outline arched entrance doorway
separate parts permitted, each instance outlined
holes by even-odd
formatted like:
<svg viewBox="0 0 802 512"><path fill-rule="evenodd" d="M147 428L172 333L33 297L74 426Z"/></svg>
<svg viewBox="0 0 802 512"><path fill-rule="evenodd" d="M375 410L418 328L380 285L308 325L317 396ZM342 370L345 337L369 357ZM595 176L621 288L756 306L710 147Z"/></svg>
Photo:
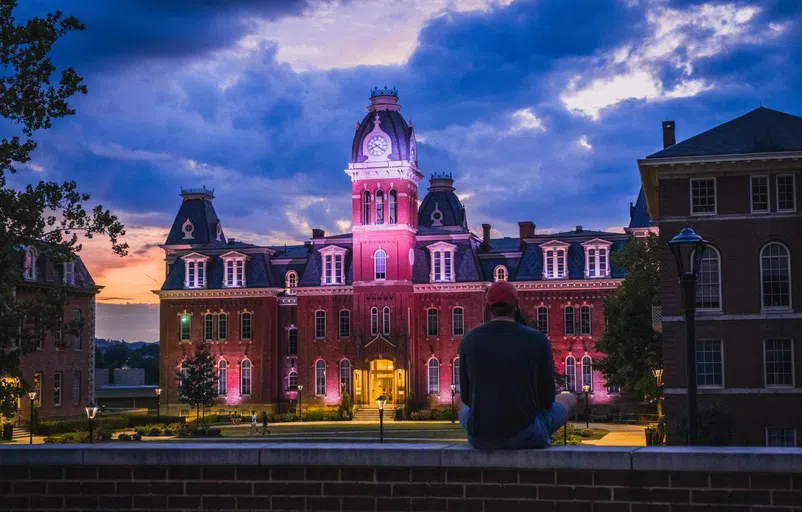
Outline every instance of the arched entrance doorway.
<svg viewBox="0 0 802 512"><path fill-rule="evenodd" d="M357 394L357 403L368 406L375 403L376 399L384 394L388 404L394 404L403 403L406 399L406 370L400 368L390 359L375 359L370 361L365 370L355 370L355 386Z"/></svg>

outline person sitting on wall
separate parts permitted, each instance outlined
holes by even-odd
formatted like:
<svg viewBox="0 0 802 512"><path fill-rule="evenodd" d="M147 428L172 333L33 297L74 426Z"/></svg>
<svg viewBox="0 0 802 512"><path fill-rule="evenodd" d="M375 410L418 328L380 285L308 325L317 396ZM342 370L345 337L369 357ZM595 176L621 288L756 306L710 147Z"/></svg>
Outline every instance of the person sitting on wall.
<svg viewBox="0 0 802 512"><path fill-rule="evenodd" d="M487 301L492 320L472 330L464 337L459 350L460 363L459 374L462 405L458 420L467 433L470 444L476 449L517 449L542 448L550 445L552 433L561 428L576 405L576 398L570 394L556 395L553 357L549 341L545 334L515 321L518 304L517 289L508 281L497 281L488 288Z"/></svg>

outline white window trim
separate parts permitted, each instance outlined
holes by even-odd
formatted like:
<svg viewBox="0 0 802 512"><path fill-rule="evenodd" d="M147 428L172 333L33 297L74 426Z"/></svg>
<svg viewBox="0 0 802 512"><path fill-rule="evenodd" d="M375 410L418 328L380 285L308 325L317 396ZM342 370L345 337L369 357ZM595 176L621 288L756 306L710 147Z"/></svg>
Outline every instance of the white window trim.
<svg viewBox="0 0 802 512"><path fill-rule="evenodd" d="M240 324L240 341L249 342L253 340L253 327L254 315L253 311L244 310L239 314ZM250 320L250 335L247 339L243 337L243 329L244 315L248 313Z"/></svg>
<svg viewBox="0 0 802 512"><path fill-rule="evenodd" d="M338 380L339 388L338 392L342 397L343 391L353 395L353 366L351 362L347 357L343 357L338 363ZM342 371L344 362L348 364L348 373L347 371L349 386L347 386L351 389L345 389L342 383L343 375Z"/></svg>
<svg viewBox="0 0 802 512"><path fill-rule="evenodd" d="M504 265L500 265L496 266L493 272L493 276L494 282L496 282L500 280L507 281L509 278L509 273L507 269ZM501 279L499 279L499 271L502 271L504 277Z"/></svg>
<svg viewBox="0 0 802 512"><path fill-rule="evenodd" d="M790 311L793 307L793 280L791 260L791 251L789 250L787 245L777 241L770 241L763 245L759 253L759 260L760 274L759 272L760 285L761 311ZM775 243L781 245L786 250L788 257L788 270L789 292L789 305L787 306L769 307L764 305L763 281L763 252L768 246Z"/></svg>
<svg viewBox="0 0 802 512"><path fill-rule="evenodd" d="M217 340L222 341L227 341L228 337L229 325L229 312L221 310L217 315L216 323L217 331ZM220 327L221 315L225 315L226 332L226 336L221 338L220 333Z"/></svg>
<svg viewBox="0 0 802 512"><path fill-rule="evenodd" d="M569 353L563 361L564 365L564 371L566 388L565 389L571 392L576 392L577 380L577 371L576 369L577 365L577 361L576 357ZM573 367L573 376L574 384L573 388L569 387L568 376L568 368ZM568 359L572 359L573 363L569 365L568 363Z"/></svg>
<svg viewBox="0 0 802 512"><path fill-rule="evenodd" d="M239 372L239 376L240 380L239 385L240 396L250 396L253 394L254 374L254 364L248 357L244 357L240 364ZM244 363L247 361L249 364L249 393L242 393L243 387L243 381L242 377L244 369Z"/></svg>
<svg viewBox="0 0 802 512"><path fill-rule="evenodd" d="M385 306L382 310L382 326L381 331L383 336L391 336L391 320L392 312L390 306Z"/></svg>
<svg viewBox="0 0 802 512"><path fill-rule="evenodd" d="M764 381L764 388L772 389L781 388L792 388L796 387L795 370L796 370L795 359L795 347L794 338L788 338L791 344L791 374L792 380L791 384L785 384L781 385L775 384L769 385L767 382L767 371L766 348L766 343L767 339L763 339L763 359ZM782 339L784 338L768 338L772 340Z"/></svg>
<svg viewBox="0 0 802 512"><path fill-rule="evenodd" d="M749 186L750 193L749 197L750 207L750 212L754 214L766 214L771 213L771 204L770 197L771 199L770 188L770 179L768 175L750 175L749 180L750 188ZM754 210L754 198L753 179L755 178L760 178L765 179L767 192L767 210Z"/></svg>
<svg viewBox="0 0 802 512"><path fill-rule="evenodd" d="M458 246L441 241L427 246L430 256L430 283L445 282L455 282L455 255L457 247ZM443 278L439 280L436 280L435 271L435 253L439 251L441 258L440 267ZM450 275L445 275L445 258L444 253L450 253L451 265L451 271Z"/></svg>
<svg viewBox="0 0 802 512"><path fill-rule="evenodd" d="M37 279L37 262L39 255L38 251L34 246L30 246L26 248L26 252L25 258L26 262L29 254L31 255L31 265L30 270L27 266L23 268L23 277L25 280L34 281Z"/></svg>
<svg viewBox="0 0 802 512"><path fill-rule="evenodd" d="M705 248L705 252L712 249L716 252L718 260L718 296L719 308L709 308L697 307L695 311L708 312L719 312L723 311L722 275L722 260L720 251L716 247L709 245ZM691 263L695 262L695 258L692 254L691 259ZM762 296L762 281L761 283L761 298ZM702 258L704 258L706 254L702 253ZM698 297L698 291L697 293L697 299Z"/></svg>
<svg viewBox="0 0 802 512"><path fill-rule="evenodd" d="M612 245L611 241L600 239L593 239L581 244L585 249L585 269L584 274L585 278L594 279L605 278L609 278L611 274L611 265L610 249ZM604 249L606 253L605 262L605 267L602 271L602 275L596 276L591 276L589 262L589 250L592 249L596 251L595 257L596 263L596 267L598 267L599 257L599 250Z"/></svg>
<svg viewBox="0 0 802 512"><path fill-rule="evenodd" d="M341 286L345 284L345 257L348 249L332 245L330 245L320 249L318 252L321 256L321 273L320 286ZM326 283L326 256L332 256L332 283ZM336 265L336 257L338 256L342 257L342 261L339 278L340 283L335 279Z"/></svg>
<svg viewBox="0 0 802 512"><path fill-rule="evenodd" d="M797 429L794 427L767 427L769 426L765 427L765 446L767 447L771 446L769 444L768 430L771 428L781 428L785 429L788 428L792 429L794 434L793 447L797 447Z"/></svg>
<svg viewBox="0 0 802 512"><path fill-rule="evenodd" d="M775 177L775 198L777 210L778 213L783 213L796 212L797 210L796 191L795 174L777 174ZM778 182L780 177L788 177L790 176L792 180L793 204L795 205L790 209L780 209L779 206L780 205L779 198L779 186Z"/></svg>
<svg viewBox="0 0 802 512"><path fill-rule="evenodd" d="M568 304L563 306L563 336L578 336L577 331L577 320L578 306L572 304ZM572 308L572 320L573 332L568 334L566 327L569 325L566 321L566 312L569 307Z"/></svg>
<svg viewBox="0 0 802 512"><path fill-rule="evenodd" d="M590 354L585 354L580 361L580 375L582 382L582 390L584 393L584 363L587 358L590 362L590 385L589 383L590 388L589 393L594 393L594 388L593 377L594 367L593 358L588 355Z"/></svg>
<svg viewBox="0 0 802 512"><path fill-rule="evenodd" d="M459 371L460 360L459 355L453 359L451 363L452 369L452 383L455 384L455 389L454 394L459 395L461 394Z"/></svg>
<svg viewBox="0 0 802 512"><path fill-rule="evenodd" d="M441 362L437 358L433 356L428 359L426 364L427 374L426 373L427 381L427 394L430 395L440 395L440 385L441 371L442 366ZM431 385L431 361L437 361L437 390L432 392Z"/></svg>
<svg viewBox="0 0 802 512"><path fill-rule="evenodd" d="M389 258L388 253L380 245L374 252L371 257L374 263L374 270L373 274L374 280L379 281L383 281L387 279L387 275L388 271L387 265ZM376 256L380 250L384 255L384 277L380 278L376 276L378 273L376 263Z"/></svg>
<svg viewBox="0 0 802 512"><path fill-rule="evenodd" d="M374 306L370 310L370 336L378 336L381 332L379 324L379 312L378 308Z"/></svg>
<svg viewBox="0 0 802 512"><path fill-rule="evenodd" d="M553 240L541 245L543 260L543 267L542 274L544 280L568 279L569 273L567 256L570 244L555 240ZM554 277L548 277L548 268L547 253L550 251L554 251ZM562 258L564 275L558 275L558 263L560 258Z"/></svg>
<svg viewBox="0 0 802 512"><path fill-rule="evenodd" d="M227 396L228 392L228 377L229 365L226 359L221 357L218 361L217 366L217 374L218 378L217 387L217 392L218 396ZM226 377L225 379L220 379L221 363L225 363ZM221 392L221 382L224 382L225 386L225 392Z"/></svg>
<svg viewBox="0 0 802 512"><path fill-rule="evenodd" d="M326 338L327 330L327 319L326 310L322 309L315 309L313 316L313 329L314 339L318 339L318 340ZM317 317L318 312L323 312L323 318L324 334L321 338L317 334Z"/></svg>
<svg viewBox="0 0 802 512"><path fill-rule="evenodd" d="M579 305L579 336L593 336L593 309L590 305L586 304ZM587 308L589 315L589 331L591 332L585 333L582 332L582 310ZM575 311L576 316L576 307L574 307Z"/></svg>
<svg viewBox="0 0 802 512"><path fill-rule="evenodd" d="M725 360L724 345L722 339L699 339L695 342L718 342L720 347L721 359L721 385L701 385L697 383L697 389L722 389L726 387ZM698 373L695 368L694 373L697 377ZM696 359L696 364L698 364L698 356L694 359ZM698 347L694 347L695 351Z"/></svg>
<svg viewBox="0 0 802 512"><path fill-rule="evenodd" d="M547 305L541 304L535 308L535 320L537 325L539 322L539 310L543 307L546 311L546 329L544 332L544 334L548 335L549 331L549 309Z"/></svg>
<svg viewBox="0 0 802 512"><path fill-rule="evenodd" d="M285 286L287 294L295 294L295 289L298 285L298 273L293 270L289 270L285 276ZM291 276L294 276L295 283L293 287L291 284L291 279L290 281Z"/></svg>
<svg viewBox="0 0 802 512"><path fill-rule="evenodd" d="M74 261L68 261L63 263L63 279L65 284L72 286L75 284L75 265ZM67 269L70 268L69 274L67 270ZM70 276L68 280L68 275Z"/></svg>
<svg viewBox="0 0 802 512"><path fill-rule="evenodd" d="M320 358L315 361L313 368L315 373L315 396L327 396L328 389L328 385L327 364L324 359ZM317 385L318 383L318 374L317 376L319 362L323 362L324 393L318 393Z"/></svg>
<svg viewBox="0 0 802 512"><path fill-rule="evenodd" d="M215 316L212 312L208 311L203 314L203 332L205 341L214 341L215 325ZM212 328L211 331L211 336L207 336L207 329L206 331L208 317L211 317Z"/></svg>
<svg viewBox="0 0 802 512"><path fill-rule="evenodd" d="M451 309L452 323L452 336L461 337L465 335L465 308L462 306L456 306ZM455 334L455 324L454 319L456 310L461 310L462 314L462 334ZM427 313L427 330L428 328L428 311Z"/></svg>
<svg viewBox="0 0 802 512"><path fill-rule="evenodd" d="M689 181L689 198L690 216L712 216L717 215L718 202L717 197L717 181L715 177L707 177L703 178L691 178ZM693 182L700 181L708 181L713 180L714 208L713 212L694 212L693 207Z"/></svg>
<svg viewBox="0 0 802 512"><path fill-rule="evenodd" d="M425 319L426 325L426 337L430 338L435 337L440 337L439 320L440 322L439 315L439 309L434 307L430 307L426 309L426 321ZM436 322L437 328L437 334L430 334L429 325L429 312L433 310L436 311L437 323Z"/></svg>
<svg viewBox="0 0 802 512"><path fill-rule="evenodd" d="M342 339L351 338L351 309L342 309L338 311L338 337ZM343 311L348 313L348 336L343 336L341 331L342 315Z"/></svg>
<svg viewBox="0 0 802 512"><path fill-rule="evenodd" d="M220 258L223 262L223 274L222 283L224 288L244 288L247 284L247 266L246 262L250 258L246 255L235 251L231 251L220 256ZM229 263L233 264L233 284L229 286L227 276ZM241 283L237 279L237 275L236 268L238 262L242 262L243 270Z"/></svg>
<svg viewBox="0 0 802 512"><path fill-rule="evenodd" d="M207 263L210 257L197 253L191 253L186 255L182 258L185 264L185 280L184 285L186 289L202 289L207 287L208 280ZM195 263L195 283L189 283L189 267L190 263ZM203 272L204 276L202 282L199 282L198 275L198 271L201 266L203 267Z"/></svg>

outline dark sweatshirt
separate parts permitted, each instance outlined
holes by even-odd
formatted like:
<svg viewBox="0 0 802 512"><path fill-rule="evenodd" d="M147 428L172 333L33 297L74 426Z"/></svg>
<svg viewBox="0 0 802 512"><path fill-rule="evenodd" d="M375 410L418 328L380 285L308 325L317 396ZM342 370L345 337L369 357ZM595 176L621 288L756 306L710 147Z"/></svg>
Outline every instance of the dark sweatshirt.
<svg viewBox="0 0 802 512"><path fill-rule="evenodd" d="M555 398L554 366L550 343L543 333L516 322L495 320L475 328L466 335L460 346L460 390L462 401L471 408L467 426L468 434L478 440L493 440L506 439L513 436L532 424L539 411L550 408Z"/></svg>

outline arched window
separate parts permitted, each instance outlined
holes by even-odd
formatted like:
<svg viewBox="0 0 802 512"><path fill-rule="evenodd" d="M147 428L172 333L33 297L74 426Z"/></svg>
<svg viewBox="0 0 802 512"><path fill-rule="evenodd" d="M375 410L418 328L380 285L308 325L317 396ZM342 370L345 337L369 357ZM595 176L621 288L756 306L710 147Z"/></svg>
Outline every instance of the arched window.
<svg viewBox="0 0 802 512"><path fill-rule="evenodd" d="M288 355L298 355L298 333L297 328L292 328L288 329Z"/></svg>
<svg viewBox="0 0 802 512"><path fill-rule="evenodd" d="M326 395L326 363L322 360L318 360L315 366L316 372L316 386L315 391L316 395Z"/></svg>
<svg viewBox="0 0 802 512"><path fill-rule="evenodd" d="M351 364L349 360L343 359L340 363L340 387L341 391L352 395L351 382Z"/></svg>
<svg viewBox="0 0 802 512"><path fill-rule="evenodd" d="M241 316L241 340L250 340L252 333L252 314L248 312L243 312Z"/></svg>
<svg viewBox="0 0 802 512"><path fill-rule="evenodd" d="M538 306L537 311L536 328L545 334L548 334L549 330L548 321L548 306Z"/></svg>
<svg viewBox="0 0 802 512"><path fill-rule="evenodd" d="M576 359L572 356L568 356L565 360L565 386L566 390L572 392L576 390Z"/></svg>
<svg viewBox="0 0 802 512"><path fill-rule="evenodd" d="M218 395L227 395L227 363L225 359L220 359L218 363Z"/></svg>
<svg viewBox="0 0 802 512"><path fill-rule="evenodd" d="M718 250L711 246L707 246L703 252L699 270L697 285L696 309L713 310L721 310L721 291L720 254ZM691 259L692 263L696 259L692 257Z"/></svg>
<svg viewBox="0 0 802 512"><path fill-rule="evenodd" d="M452 365L453 370L452 377L452 382L455 386L455 393L458 394L460 393L460 362L459 358L455 358Z"/></svg>
<svg viewBox="0 0 802 512"><path fill-rule="evenodd" d="M344 338L350 337L350 310L341 310L339 314L339 337Z"/></svg>
<svg viewBox="0 0 802 512"><path fill-rule="evenodd" d="M389 224L397 224L397 193L394 189L389 192L389 201L388 216Z"/></svg>
<svg viewBox="0 0 802 512"><path fill-rule="evenodd" d="M366 225L370 224L370 204L371 200L369 191L365 190L362 194L362 224Z"/></svg>
<svg viewBox="0 0 802 512"><path fill-rule="evenodd" d="M326 337L326 312L321 310L315 311L315 337L318 339L322 339Z"/></svg>
<svg viewBox="0 0 802 512"><path fill-rule="evenodd" d="M464 335L465 331L464 322L464 308L460 307L455 307L452 311L452 334L455 336L460 336Z"/></svg>
<svg viewBox="0 0 802 512"><path fill-rule="evenodd" d="M580 307L580 335L592 335L591 312L591 307L584 305Z"/></svg>
<svg viewBox="0 0 802 512"><path fill-rule="evenodd" d="M38 252L34 247L29 247L26 249L23 278L27 280L36 280L37 276L36 267Z"/></svg>
<svg viewBox="0 0 802 512"><path fill-rule="evenodd" d="M384 307L383 312L382 326L383 330L383 336L389 336L391 331L391 311L389 307Z"/></svg>
<svg viewBox="0 0 802 512"><path fill-rule="evenodd" d="M297 286L298 280L298 273L292 270L287 272L286 277L286 287L290 293L294 293L294 288L298 287Z"/></svg>
<svg viewBox="0 0 802 512"><path fill-rule="evenodd" d="M221 312L218 316L218 339L223 340L227 340L227 314Z"/></svg>
<svg viewBox="0 0 802 512"><path fill-rule="evenodd" d="M297 372L293 371L292 370L289 374L288 379L288 389L291 390L297 390L298 386L298 376Z"/></svg>
<svg viewBox="0 0 802 512"><path fill-rule="evenodd" d="M243 396L247 396L251 394L252 384L252 365L249 359L244 359L241 364L240 387L240 394Z"/></svg>
<svg viewBox="0 0 802 512"><path fill-rule="evenodd" d="M438 336L439 330L439 319L438 310L435 308L431 308L427 310L427 336Z"/></svg>
<svg viewBox="0 0 802 512"><path fill-rule="evenodd" d="M386 279L386 260L387 256L385 251L379 248L374 254L375 280L382 280Z"/></svg>
<svg viewBox="0 0 802 512"><path fill-rule="evenodd" d="M370 321L371 335L375 336L378 335L379 329L378 322L379 324L378 313L378 309L374 306L370 311Z"/></svg>
<svg viewBox="0 0 802 512"><path fill-rule="evenodd" d="M428 393L439 393L439 361L435 358L431 358L428 362Z"/></svg>
<svg viewBox="0 0 802 512"><path fill-rule="evenodd" d="M213 339L214 318L212 314L210 313L204 315L204 339L208 341Z"/></svg>
<svg viewBox="0 0 802 512"><path fill-rule="evenodd" d="M766 245L761 252L761 269L762 303L763 309L781 309L790 308L791 304L790 258L788 249L782 244L774 242Z"/></svg>
<svg viewBox="0 0 802 512"><path fill-rule="evenodd" d="M582 359L582 386L590 386L590 391L593 391L592 372L592 361L589 356L585 355Z"/></svg>
<svg viewBox="0 0 802 512"><path fill-rule="evenodd" d="M570 306L566 306L564 309L564 331L565 335L575 335L576 333L575 318L574 307Z"/></svg>
<svg viewBox="0 0 802 512"><path fill-rule="evenodd" d="M494 273L494 281L506 281L508 278L508 272L505 266L500 265L495 268Z"/></svg>
<svg viewBox="0 0 802 512"><path fill-rule="evenodd" d="M376 193L376 224L384 224L384 193L379 189Z"/></svg>
<svg viewBox="0 0 802 512"><path fill-rule="evenodd" d="M191 341L191 315L186 313L185 313L180 316L180 341Z"/></svg>

